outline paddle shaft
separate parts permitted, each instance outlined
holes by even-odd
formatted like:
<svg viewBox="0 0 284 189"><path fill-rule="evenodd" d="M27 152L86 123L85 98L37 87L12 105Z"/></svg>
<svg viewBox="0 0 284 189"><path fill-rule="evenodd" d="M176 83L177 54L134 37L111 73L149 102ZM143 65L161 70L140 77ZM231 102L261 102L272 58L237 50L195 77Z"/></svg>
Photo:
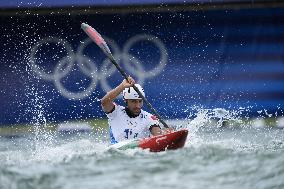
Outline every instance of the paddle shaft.
<svg viewBox="0 0 284 189"><path fill-rule="evenodd" d="M165 128L169 128L169 127L166 123L161 117L159 114L148 101L139 90L134 84L133 86L134 90L140 95L138 96L141 96L143 100L151 110L156 117L157 115L157 117L162 124L163 124ZM124 78L128 81L128 77L124 70L120 67L114 58L112 54L106 53L108 54L106 54L109 59L115 66Z"/></svg>

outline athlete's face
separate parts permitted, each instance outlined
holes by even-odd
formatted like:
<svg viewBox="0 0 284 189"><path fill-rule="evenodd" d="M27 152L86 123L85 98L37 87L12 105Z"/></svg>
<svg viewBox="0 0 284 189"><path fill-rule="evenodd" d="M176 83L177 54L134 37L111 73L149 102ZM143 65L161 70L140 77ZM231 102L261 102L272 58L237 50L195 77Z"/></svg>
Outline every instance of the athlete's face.
<svg viewBox="0 0 284 189"><path fill-rule="evenodd" d="M141 109L143 105L143 100L141 99L129 99L127 100L126 101L127 105L129 110L135 115L139 115L141 111Z"/></svg>

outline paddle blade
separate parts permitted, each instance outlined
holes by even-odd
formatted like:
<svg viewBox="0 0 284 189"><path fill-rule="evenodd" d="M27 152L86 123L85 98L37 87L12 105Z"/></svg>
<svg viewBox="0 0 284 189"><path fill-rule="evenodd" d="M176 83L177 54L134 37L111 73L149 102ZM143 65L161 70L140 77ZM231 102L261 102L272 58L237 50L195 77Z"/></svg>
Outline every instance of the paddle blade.
<svg viewBox="0 0 284 189"><path fill-rule="evenodd" d="M87 24L82 22L81 27L88 36L100 47L107 56L111 55L111 52L105 41L99 33L93 28Z"/></svg>

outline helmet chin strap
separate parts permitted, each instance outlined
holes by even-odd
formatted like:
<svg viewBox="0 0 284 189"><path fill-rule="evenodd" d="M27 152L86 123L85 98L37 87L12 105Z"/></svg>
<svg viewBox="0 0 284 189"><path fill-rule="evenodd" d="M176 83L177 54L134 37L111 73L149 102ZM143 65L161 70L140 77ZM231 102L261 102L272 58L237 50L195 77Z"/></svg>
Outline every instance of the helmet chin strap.
<svg viewBox="0 0 284 189"><path fill-rule="evenodd" d="M128 106L128 104L127 99L123 99L126 105L127 108Z"/></svg>

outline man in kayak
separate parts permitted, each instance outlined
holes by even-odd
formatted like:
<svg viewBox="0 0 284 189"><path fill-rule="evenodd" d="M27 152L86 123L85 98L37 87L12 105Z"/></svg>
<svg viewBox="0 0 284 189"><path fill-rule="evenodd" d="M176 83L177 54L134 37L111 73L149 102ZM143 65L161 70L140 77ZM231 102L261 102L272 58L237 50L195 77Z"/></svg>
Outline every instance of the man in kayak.
<svg viewBox="0 0 284 189"><path fill-rule="evenodd" d="M115 88L109 92L101 99L101 103L103 111L107 114L108 119L111 144L114 144L121 141L129 139L143 138L148 137L151 135L155 136L162 134L158 119L153 115L141 109L143 105L143 101L142 99L132 86L135 85L144 96L145 96L144 90L139 84L135 84L134 78L128 77L128 81L125 79ZM120 94L122 92L123 98L126 104L126 107L118 105L113 102Z"/></svg>

